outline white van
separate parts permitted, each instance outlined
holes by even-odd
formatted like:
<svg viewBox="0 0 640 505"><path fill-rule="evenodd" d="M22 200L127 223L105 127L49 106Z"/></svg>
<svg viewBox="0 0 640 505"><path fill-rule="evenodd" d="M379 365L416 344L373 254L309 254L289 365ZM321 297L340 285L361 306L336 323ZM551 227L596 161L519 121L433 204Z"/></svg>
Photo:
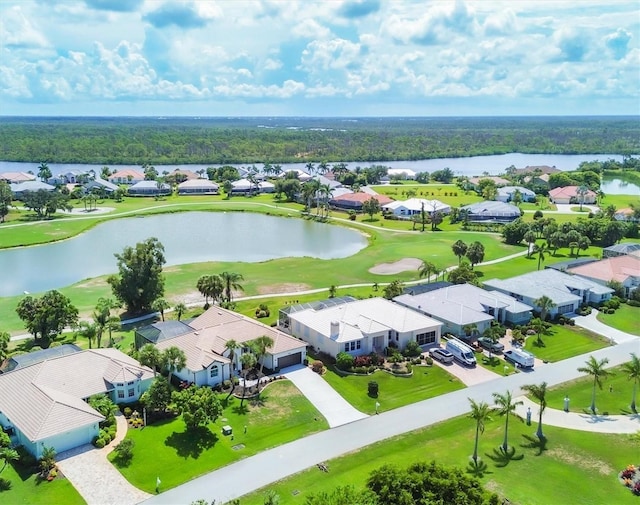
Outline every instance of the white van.
<svg viewBox="0 0 640 505"><path fill-rule="evenodd" d="M520 349L514 348L511 350L504 352L504 358L523 368L533 368L535 361L534 362L535 356L527 351Z"/></svg>
<svg viewBox="0 0 640 505"><path fill-rule="evenodd" d="M456 338L450 338L447 342L445 348L448 351L454 356L454 359L467 366L471 366L472 367L476 366L476 359L473 350L467 345L460 340Z"/></svg>

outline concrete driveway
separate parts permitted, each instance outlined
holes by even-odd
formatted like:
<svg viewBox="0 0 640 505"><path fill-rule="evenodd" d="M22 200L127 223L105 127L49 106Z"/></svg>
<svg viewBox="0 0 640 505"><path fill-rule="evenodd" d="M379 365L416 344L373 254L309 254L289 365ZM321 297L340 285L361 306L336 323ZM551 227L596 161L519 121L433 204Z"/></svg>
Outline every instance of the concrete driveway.
<svg viewBox="0 0 640 505"><path fill-rule="evenodd" d="M339 426L368 417L367 415L357 410L353 407L341 396L319 375L307 367L300 366L289 369L284 374L320 412L327 420L331 428Z"/></svg>
<svg viewBox="0 0 640 505"><path fill-rule="evenodd" d="M467 386L471 386L493 380L501 376L479 365L473 368L467 367L455 362L448 364L444 364L436 360L433 360L434 365L439 366L460 380L464 384Z"/></svg>
<svg viewBox="0 0 640 505"><path fill-rule="evenodd" d="M640 337L612 328L597 320L598 310L592 308L592 313L586 316L574 316L575 324L581 327L608 338L614 343L618 344L633 340L638 340L640 343Z"/></svg>

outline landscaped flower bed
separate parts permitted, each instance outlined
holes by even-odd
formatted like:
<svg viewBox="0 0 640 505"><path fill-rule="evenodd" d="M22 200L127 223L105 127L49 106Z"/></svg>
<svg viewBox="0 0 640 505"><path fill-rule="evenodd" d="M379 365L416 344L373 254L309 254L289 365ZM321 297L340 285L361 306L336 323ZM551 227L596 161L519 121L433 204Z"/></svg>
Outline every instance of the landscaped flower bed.
<svg viewBox="0 0 640 505"><path fill-rule="evenodd" d="M628 465L624 470L619 473L619 478L622 484L629 488L633 494L640 497L640 468L635 465Z"/></svg>

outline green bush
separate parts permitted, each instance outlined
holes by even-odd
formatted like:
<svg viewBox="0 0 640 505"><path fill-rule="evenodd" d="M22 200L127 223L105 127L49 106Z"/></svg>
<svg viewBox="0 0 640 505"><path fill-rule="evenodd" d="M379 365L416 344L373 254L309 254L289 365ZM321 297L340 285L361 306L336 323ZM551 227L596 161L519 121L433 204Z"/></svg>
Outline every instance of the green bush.
<svg viewBox="0 0 640 505"><path fill-rule="evenodd" d="M410 341L406 346L403 352L403 355L409 357L416 357L421 355L422 351L420 347L417 343L416 341Z"/></svg>
<svg viewBox="0 0 640 505"><path fill-rule="evenodd" d="M352 370L354 362L354 357L349 354L345 352L340 352L336 357L336 365L340 370L347 371Z"/></svg>
<svg viewBox="0 0 640 505"><path fill-rule="evenodd" d="M128 419L131 415L132 414L132 410L129 406L125 407L123 412L125 417L126 418Z"/></svg>
<svg viewBox="0 0 640 505"><path fill-rule="evenodd" d="M368 384L368 392L369 396L373 397L377 397L379 392L379 384L375 381L369 381Z"/></svg>
<svg viewBox="0 0 640 505"><path fill-rule="evenodd" d="M94 443L95 447L100 449L105 447L106 444L104 439L102 438L97 438Z"/></svg>
<svg viewBox="0 0 640 505"><path fill-rule="evenodd" d="M425 363L430 366L434 365L433 364L433 359L429 356L428 355L425 359Z"/></svg>
<svg viewBox="0 0 640 505"><path fill-rule="evenodd" d="M412 371L412 367L411 363L407 363L406 365L406 369L408 373L411 373Z"/></svg>

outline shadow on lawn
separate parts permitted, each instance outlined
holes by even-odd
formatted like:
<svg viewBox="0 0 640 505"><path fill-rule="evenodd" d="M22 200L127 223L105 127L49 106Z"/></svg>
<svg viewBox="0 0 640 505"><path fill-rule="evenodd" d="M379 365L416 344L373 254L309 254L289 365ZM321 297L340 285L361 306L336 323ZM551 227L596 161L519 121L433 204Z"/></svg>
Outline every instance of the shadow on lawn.
<svg viewBox="0 0 640 505"><path fill-rule="evenodd" d="M488 470L488 465L482 460L478 459L478 461L471 460L467 466L466 472L476 477L480 478L487 474L493 473Z"/></svg>
<svg viewBox="0 0 640 505"><path fill-rule="evenodd" d="M493 454L486 454L487 457L491 459L495 463L498 468L506 467L511 461L518 461L524 459L524 454L515 455L516 449L512 446L505 451L500 447L493 449Z"/></svg>
<svg viewBox="0 0 640 505"><path fill-rule="evenodd" d="M176 432L172 433L165 441L165 445L172 447L176 450L178 456L185 459L189 457L196 459L201 455L203 451L210 449L215 446L218 440L218 436L210 431L207 427L199 427L180 433Z"/></svg>
<svg viewBox="0 0 640 505"><path fill-rule="evenodd" d="M520 447L530 449L535 449L537 450L535 454L536 456L540 456L543 452L547 451L547 440L544 436L542 439L538 439L536 436L532 436L523 434L522 436L526 441L520 444Z"/></svg>

